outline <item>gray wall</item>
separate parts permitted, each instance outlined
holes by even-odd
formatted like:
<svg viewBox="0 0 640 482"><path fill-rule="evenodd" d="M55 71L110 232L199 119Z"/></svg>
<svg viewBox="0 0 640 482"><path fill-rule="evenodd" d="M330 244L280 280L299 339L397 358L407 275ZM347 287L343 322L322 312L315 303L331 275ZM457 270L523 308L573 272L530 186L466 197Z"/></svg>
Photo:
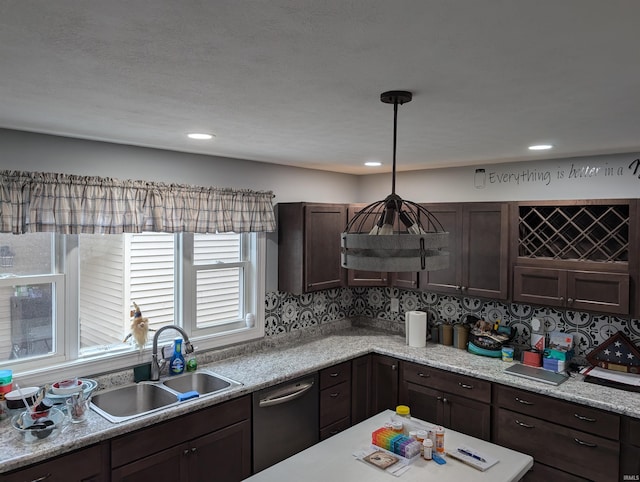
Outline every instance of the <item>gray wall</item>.
<svg viewBox="0 0 640 482"><path fill-rule="evenodd" d="M550 199L554 200L577 199L640 198L640 165L640 153L622 154L498 164L490 164L467 167L404 172L397 173L396 191L402 198L417 202L457 202L537 200ZM380 174L361 177L359 197L361 202L371 202L385 197L390 191L391 175ZM484 173L476 173L477 169L484 169Z"/></svg>

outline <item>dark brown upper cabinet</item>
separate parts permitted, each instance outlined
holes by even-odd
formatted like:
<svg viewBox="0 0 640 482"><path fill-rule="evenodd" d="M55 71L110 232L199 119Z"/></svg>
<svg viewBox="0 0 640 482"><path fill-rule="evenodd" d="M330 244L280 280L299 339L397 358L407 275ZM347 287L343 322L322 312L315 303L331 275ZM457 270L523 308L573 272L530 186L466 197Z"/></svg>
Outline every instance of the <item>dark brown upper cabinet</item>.
<svg viewBox="0 0 640 482"><path fill-rule="evenodd" d="M394 273L351 270L347 270L347 284L350 286L363 286L367 287L392 286L409 289L416 289L418 286L418 273L409 272L403 273ZM361 232L369 232L379 217L373 216L369 216L364 221L363 225L357 229ZM348 208L348 219L351 220L358 214L359 210L367 206L366 204L351 204Z"/></svg>
<svg viewBox="0 0 640 482"><path fill-rule="evenodd" d="M428 291L505 300L508 296L508 269L509 203L458 203L446 204L426 204L425 207L440 221L445 231L450 232L449 245L449 267L444 270L426 272L420 279L420 288Z"/></svg>
<svg viewBox="0 0 640 482"><path fill-rule="evenodd" d="M346 205L336 204L289 203L277 203L278 225L278 286L280 291L298 294L345 286L345 272L340 263L340 235L346 227Z"/></svg>
<svg viewBox="0 0 640 482"><path fill-rule="evenodd" d="M514 206L512 219L511 248L514 254L513 285L513 301L584 311L594 311L625 315L630 313L633 302L631 288L637 281L637 200L594 200L574 201L519 202Z"/></svg>

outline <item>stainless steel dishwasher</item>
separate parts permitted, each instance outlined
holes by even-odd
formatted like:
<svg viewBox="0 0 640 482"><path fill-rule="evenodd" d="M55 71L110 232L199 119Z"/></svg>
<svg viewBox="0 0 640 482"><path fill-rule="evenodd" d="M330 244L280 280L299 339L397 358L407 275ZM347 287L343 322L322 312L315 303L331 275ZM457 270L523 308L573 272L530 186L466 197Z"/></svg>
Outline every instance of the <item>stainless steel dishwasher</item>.
<svg viewBox="0 0 640 482"><path fill-rule="evenodd" d="M319 406L318 375L314 374L259 391L253 394L253 460L254 472L258 472L288 457L305 449L319 441Z"/></svg>

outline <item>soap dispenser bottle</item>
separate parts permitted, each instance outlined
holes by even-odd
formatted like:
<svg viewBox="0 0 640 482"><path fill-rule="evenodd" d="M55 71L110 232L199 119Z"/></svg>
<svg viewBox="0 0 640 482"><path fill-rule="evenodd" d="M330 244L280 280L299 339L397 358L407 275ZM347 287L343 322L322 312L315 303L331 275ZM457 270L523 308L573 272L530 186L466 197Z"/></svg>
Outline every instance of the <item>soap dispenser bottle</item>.
<svg viewBox="0 0 640 482"><path fill-rule="evenodd" d="M174 352L170 360L169 369L170 375L178 375L183 373L185 368L185 360L182 354L182 345L183 341L182 338L176 338L174 341Z"/></svg>

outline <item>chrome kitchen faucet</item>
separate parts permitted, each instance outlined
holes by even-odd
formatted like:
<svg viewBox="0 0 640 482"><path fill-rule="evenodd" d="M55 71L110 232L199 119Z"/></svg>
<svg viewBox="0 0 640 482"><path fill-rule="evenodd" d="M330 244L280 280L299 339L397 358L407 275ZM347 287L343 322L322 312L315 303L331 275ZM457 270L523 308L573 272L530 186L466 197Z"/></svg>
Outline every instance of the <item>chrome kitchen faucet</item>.
<svg viewBox="0 0 640 482"><path fill-rule="evenodd" d="M164 367L167 360L163 358L160 362L158 361L157 346L160 333L168 329L173 329L179 332L183 336L185 345L185 354L189 354L195 351L186 332L180 327L176 325L167 325L158 329L155 333L153 340L152 356L150 376L150 381L158 381L161 371Z"/></svg>

